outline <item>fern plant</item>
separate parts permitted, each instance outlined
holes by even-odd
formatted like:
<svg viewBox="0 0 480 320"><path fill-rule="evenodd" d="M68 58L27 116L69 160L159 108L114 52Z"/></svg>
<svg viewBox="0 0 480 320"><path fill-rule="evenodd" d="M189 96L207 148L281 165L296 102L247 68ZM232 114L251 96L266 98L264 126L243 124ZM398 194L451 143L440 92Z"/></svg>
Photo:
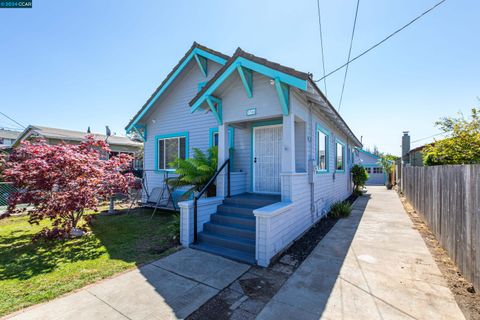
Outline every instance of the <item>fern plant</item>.
<svg viewBox="0 0 480 320"><path fill-rule="evenodd" d="M168 179L168 184L175 188L180 187L187 186L190 188L182 195L182 199L187 199L191 197L194 192L200 192L208 182L214 175L217 169L218 161L218 148L216 146L209 148L206 155L200 150L196 148L193 149L193 157L186 159L182 159L178 158L169 164L172 167L176 168L175 174L179 175ZM216 192L215 184L213 184L206 190L207 197L215 196Z"/></svg>

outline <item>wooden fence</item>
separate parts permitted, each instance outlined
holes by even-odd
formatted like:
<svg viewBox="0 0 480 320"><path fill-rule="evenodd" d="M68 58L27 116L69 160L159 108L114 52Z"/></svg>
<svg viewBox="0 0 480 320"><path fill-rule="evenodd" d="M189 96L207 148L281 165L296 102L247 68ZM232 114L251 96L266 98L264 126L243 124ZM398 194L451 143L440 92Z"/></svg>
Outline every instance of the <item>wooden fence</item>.
<svg viewBox="0 0 480 320"><path fill-rule="evenodd" d="M450 165L446 166L420 167L403 167L401 174L401 188L407 199L424 219L440 243L459 268L464 277L472 283L476 289L480 291L480 165Z"/></svg>

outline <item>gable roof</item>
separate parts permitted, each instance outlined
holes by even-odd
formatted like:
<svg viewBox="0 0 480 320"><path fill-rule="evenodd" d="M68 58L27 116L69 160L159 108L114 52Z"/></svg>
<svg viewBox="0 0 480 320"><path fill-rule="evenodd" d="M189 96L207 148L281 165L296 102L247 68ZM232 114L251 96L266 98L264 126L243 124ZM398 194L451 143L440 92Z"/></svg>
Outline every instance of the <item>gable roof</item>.
<svg viewBox="0 0 480 320"><path fill-rule="evenodd" d="M241 64L245 64L246 60L254 63L285 74L302 81L294 81L294 79L289 80L293 83L287 83L304 89L302 90L306 90L306 82L309 78L309 74L295 70L295 69L278 64L244 51L239 47L227 62L205 85L190 102L189 104L192 108L196 104L198 104L199 99L207 93L207 91L212 91L211 87L216 83L222 82L218 80L226 73L230 71L230 72L227 76L232 72L232 65L236 62Z"/></svg>
<svg viewBox="0 0 480 320"><path fill-rule="evenodd" d="M8 130L4 129L0 129L0 138L12 139L14 140L19 136L21 132L17 131Z"/></svg>
<svg viewBox="0 0 480 320"><path fill-rule="evenodd" d="M29 125L17 138L12 145L16 146L22 141L28 138L33 135L44 138L49 139L56 139L64 141L70 141L79 142L83 141L88 133L84 132L64 129L47 127L34 125ZM121 146L136 147L140 148L143 143L136 142L129 139L128 137L111 135L109 136L107 141L109 145ZM96 140L106 140L107 136L103 134L95 133L91 133Z"/></svg>
<svg viewBox="0 0 480 320"><path fill-rule="evenodd" d="M163 93L180 73L183 69L195 56L197 54L203 57L223 65L229 58L229 56L194 42L190 48L160 84L151 96L129 122L125 129L129 132L133 127L145 114L154 103Z"/></svg>
<svg viewBox="0 0 480 320"><path fill-rule="evenodd" d="M374 158L378 159L382 158L381 157L365 150L360 148L356 148L358 151L363 153Z"/></svg>
<svg viewBox="0 0 480 320"><path fill-rule="evenodd" d="M255 67L263 66L268 69L260 69L265 72L266 77L272 75L271 69L282 75L286 75L282 81L303 91L305 91L308 99L316 104L325 101L326 107L322 110L332 121L336 121L348 137L349 135L357 146L362 146L362 144L340 115L321 91L312 79L311 74L299 71L254 55L244 51L238 47L234 54L220 70L206 84L189 103L192 108L192 113L199 107L202 102L203 98L213 92L222 81L221 77L225 78L228 77L237 61L241 66L250 67L246 62L256 64ZM307 91L309 85L321 99Z"/></svg>

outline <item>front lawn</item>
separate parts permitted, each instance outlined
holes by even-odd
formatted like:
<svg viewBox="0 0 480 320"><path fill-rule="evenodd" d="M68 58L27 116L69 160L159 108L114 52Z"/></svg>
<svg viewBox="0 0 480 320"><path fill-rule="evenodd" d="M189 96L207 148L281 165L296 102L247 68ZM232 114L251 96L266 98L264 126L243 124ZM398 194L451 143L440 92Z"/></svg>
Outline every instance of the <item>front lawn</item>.
<svg viewBox="0 0 480 320"><path fill-rule="evenodd" d="M158 210L151 221L151 209L133 209L129 215L108 216L96 215L92 223L92 234L79 238L62 241L40 242L32 242L31 237L43 227L41 226L31 226L26 216L10 217L0 221L0 316L10 313L16 310L54 298L73 290L144 263L157 259L174 251L176 240L171 240L179 221L174 214Z"/></svg>

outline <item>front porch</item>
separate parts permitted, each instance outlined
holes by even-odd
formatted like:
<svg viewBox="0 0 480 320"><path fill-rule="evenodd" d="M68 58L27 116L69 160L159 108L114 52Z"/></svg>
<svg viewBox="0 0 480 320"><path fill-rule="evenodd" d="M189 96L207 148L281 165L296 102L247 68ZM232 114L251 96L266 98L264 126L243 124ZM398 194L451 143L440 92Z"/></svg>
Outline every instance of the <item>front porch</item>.
<svg viewBox="0 0 480 320"><path fill-rule="evenodd" d="M231 194L236 195L242 193L253 193L278 195L281 201L292 201L291 175L306 174L308 165L307 156L307 123L293 114L285 116L279 116L260 120L231 122L222 124L218 128L218 141L219 167L229 158L231 162ZM227 194L227 171L223 170L219 175L216 181L217 191L217 196L224 198Z"/></svg>

